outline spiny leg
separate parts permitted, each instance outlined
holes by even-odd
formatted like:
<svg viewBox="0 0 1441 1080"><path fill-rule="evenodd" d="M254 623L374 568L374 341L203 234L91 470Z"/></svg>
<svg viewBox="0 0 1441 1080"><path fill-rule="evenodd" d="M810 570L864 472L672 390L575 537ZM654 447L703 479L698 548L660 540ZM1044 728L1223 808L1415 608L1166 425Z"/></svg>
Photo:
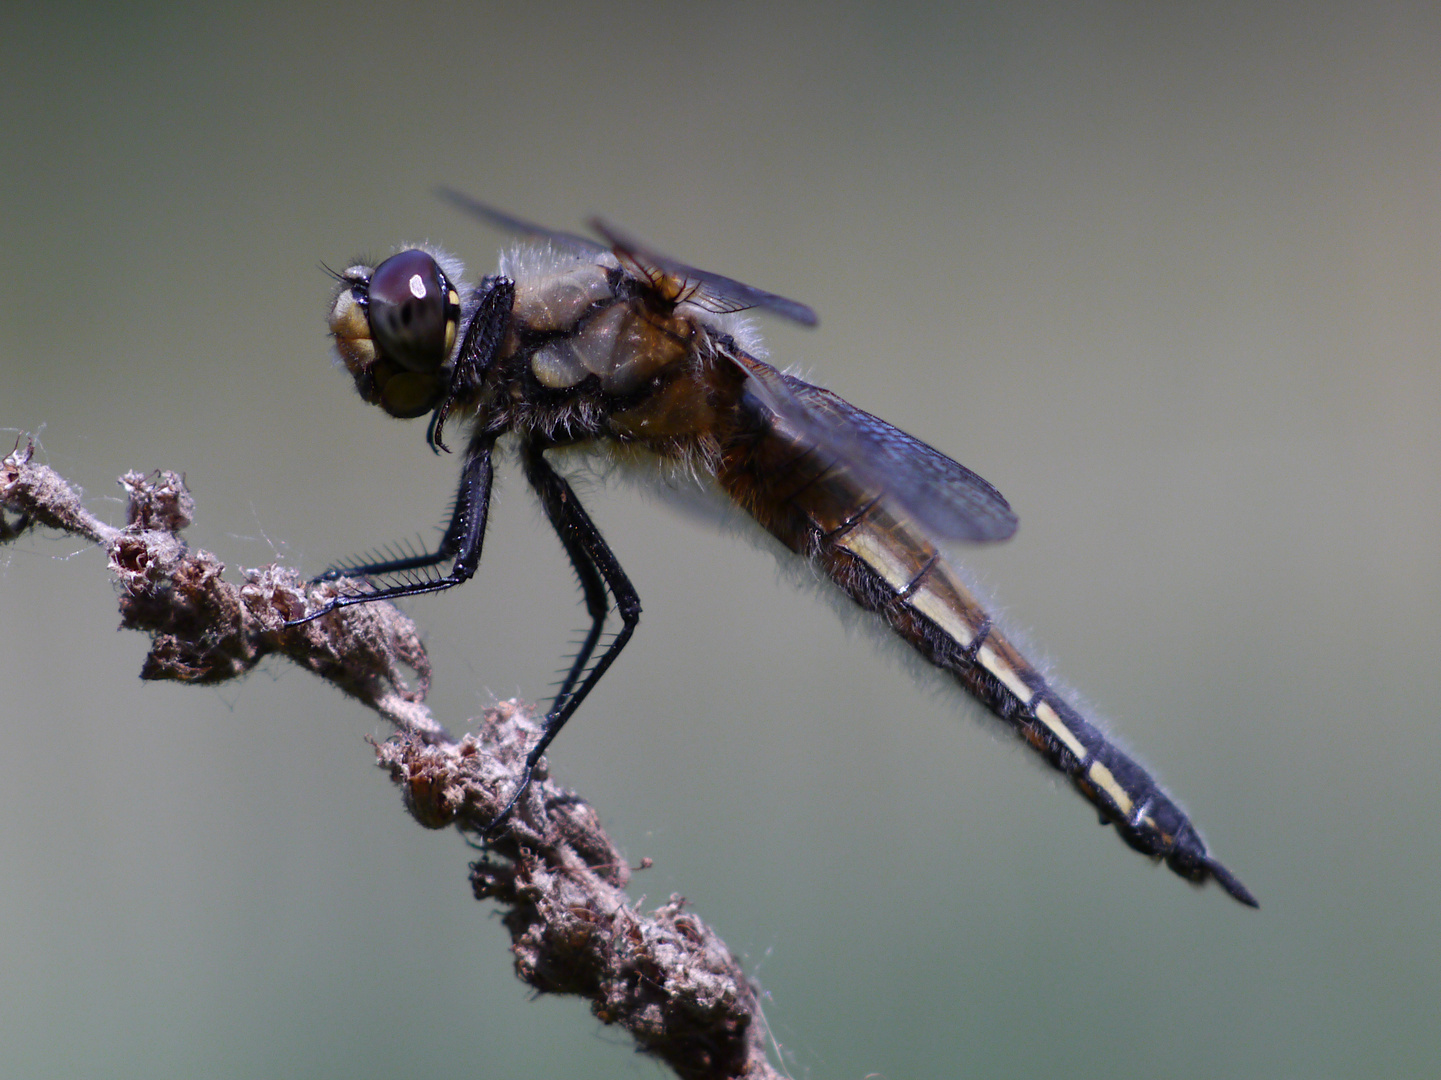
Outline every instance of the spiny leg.
<svg viewBox="0 0 1441 1080"><path fill-rule="evenodd" d="M572 660L570 667L554 698L550 712L554 713L570 696L589 663L602 635L605 621L610 611L609 598L604 579L591 558L572 536L557 526L556 531L577 574L584 596L585 606L591 622L584 639ZM574 504L573 492L569 500ZM566 482L557 476L561 483Z"/></svg>
<svg viewBox="0 0 1441 1080"><path fill-rule="evenodd" d="M435 552L391 560L352 565L335 571L328 571L317 580L327 580L346 572L367 576L401 572L432 567L454 557L451 572L432 579L405 583L364 593L338 596L315 611L286 625L293 626L308 622L336 610L356 605L442 591L472 578L480 559L493 479L492 453L495 439L488 437L477 437L468 450L463 465L453 515L444 537Z"/></svg>
<svg viewBox="0 0 1441 1080"><path fill-rule="evenodd" d="M522 443L521 452L525 473L578 575L592 625L544 721L540 738L528 753L519 785L509 801L485 830L489 834L506 819L528 787L537 763L555 737L624 648L638 623L641 610L639 596L572 489L544 458L545 444L529 440ZM597 647L609 609L606 591L613 595L623 624L592 668L585 670Z"/></svg>
<svg viewBox="0 0 1441 1080"><path fill-rule="evenodd" d="M472 295L477 298L476 309L468 325L452 369L451 378L444 400L434 412L427 430L427 442L437 454L443 450L450 452L443 440L443 430L447 419L457 404L476 390L493 362L509 328L515 292L514 280L499 276L491 276L484 279Z"/></svg>
<svg viewBox="0 0 1441 1080"><path fill-rule="evenodd" d="M554 697L548 715L556 713L571 694L593 655L601 637L610 608L605 580L584 547L579 544L569 529L558 526L543 486L558 482L564 489L555 505L568 501L584 514L567 482L556 473L543 458L543 448L527 443L522 448L522 458L528 481L540 495L549 520L556 532L577 575L582 591L590 625Z"/></svg>

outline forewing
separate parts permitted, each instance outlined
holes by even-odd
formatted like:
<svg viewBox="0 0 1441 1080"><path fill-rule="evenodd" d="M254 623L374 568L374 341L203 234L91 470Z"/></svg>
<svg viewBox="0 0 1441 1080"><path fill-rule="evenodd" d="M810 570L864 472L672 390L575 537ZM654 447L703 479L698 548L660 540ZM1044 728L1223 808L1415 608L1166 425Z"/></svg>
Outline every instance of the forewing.
<svg viewBox="0 0 1441 1080"><path fill-rule="evenodd" d="M715 313L729 313L753 309L766 310L809 327L817 326L818 318L813 309L801 303L748 285L716 273L701 270L650 250L632 237L599 218L592 218L589 225L609 243L611 251L659 288L667 278L673 282L677 295L669 299L685 300Z"/></svg>
<svg viewBox="0 0 1441 1080"><path fill-rule="evenodd" d="M489 205L448 187L440 186L435 189L436 194L462 210L487 222L503 231L547 242L590 258L606 253L609 249L586 237L571 233L547 228L507 214Z"/></svg>
<svg viewBox="0 0 1441 1080"><path fill-rule="evenodd" d="M800 451L828 459L827 469L849 474L856 492L887 501L941 541L992 542L1008 539L1016 531L1017 517L998 490L978 475L923 442L824 389L785 374L754 358L742 355L737 358L749 376L750 396L778 422L778 433L796 443Z"/></svg>
<svg viewBox="0 0 1441 1080"><path fill-rule="evenodd" d="M721 275L695 268L650 250L638 241L598 218L589 223L608 243L609 247L577 234L547 228L511 215L449 187L440 186L435 189L437 195L466 212L504 231L547 242L590 258L610 252L659 289L670 283L673 301L687 301L715 313L731 313L752 309L763 309L810 327L816 326L819 318L808 306Z"/></svg>

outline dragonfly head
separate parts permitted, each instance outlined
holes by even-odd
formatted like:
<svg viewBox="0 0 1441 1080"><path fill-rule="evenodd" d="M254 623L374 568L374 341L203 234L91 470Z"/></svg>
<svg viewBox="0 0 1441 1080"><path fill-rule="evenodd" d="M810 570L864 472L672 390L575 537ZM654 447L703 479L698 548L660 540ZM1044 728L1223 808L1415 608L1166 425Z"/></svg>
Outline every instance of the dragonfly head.
<svg viewBox="0 0 1441 1080"><path fill-rule="evenodd" d="M363 398L396 418L413 418L432 411L441 403L449 386L449 361L454 350L461 316L460 293L434 256L420 249L407 249L374 266L353 265L338 275L339 285L330 311L329 327L338 352Z"/></svg>

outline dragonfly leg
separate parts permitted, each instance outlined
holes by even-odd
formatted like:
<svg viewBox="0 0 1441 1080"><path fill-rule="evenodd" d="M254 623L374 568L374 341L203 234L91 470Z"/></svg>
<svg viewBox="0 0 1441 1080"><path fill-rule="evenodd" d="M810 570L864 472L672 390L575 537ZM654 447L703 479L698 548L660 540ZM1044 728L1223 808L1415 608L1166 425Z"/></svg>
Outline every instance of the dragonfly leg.
<svg viewBox="0 0 1441 1080"><path fill-rule="evenodd" d="M346 574L365 576L402 572L432 567L454 557L450 572L434 578L404 583L363 593L338 596L311 613L285 624L292 627L313 620L333 611L355 605L442 591L468 580L473 576L480 559L493 479L492 453L494 442L492 438L478 438L469 448L462 469L453 515L445 535L436 551L404 558L352 565L328 571L316 580L330 580Z"/></svg>
<svg viewBox="0 0 1441 1080"><path fill-rule="evenodd" d="M527 755L521 780L506 806L485 829L489 834L509 816L529 785L536 766L544 752L622 650L638 624L641 608L638 594L567 481L544 459L544 443L528 440L522 443L521 452L525 473L579 577L592 626L544 720L541 736ZM606 591L613 595L623 625L587 673L586 668L597 647L609 609Z"/></svg>

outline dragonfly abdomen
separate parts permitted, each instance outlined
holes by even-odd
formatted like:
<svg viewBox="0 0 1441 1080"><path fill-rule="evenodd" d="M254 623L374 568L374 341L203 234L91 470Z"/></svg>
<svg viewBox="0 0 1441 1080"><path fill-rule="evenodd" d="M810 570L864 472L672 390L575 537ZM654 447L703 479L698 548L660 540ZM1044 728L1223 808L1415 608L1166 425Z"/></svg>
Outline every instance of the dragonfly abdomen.
<svg viewBox="0 0 1441 1080"><path fill-rule="evenodd" d="M1255 901L1241 884L1209 856L1203 841L1186 815L1139 764L1118 748L1061 697L1034 666L1004 636L943 555L885 512L879 504L828 534L817 530L812 539L813 559L854 601L884 618L891 628L931 663L947 671L1059 771L1099 810L1102 822L1115 825L1123 840L1138 852L1161 859L1177 874L1199 884L1213 875L1234 898L1254 906Z"/></svg>
<svg viewBox="0 0 1441 1080"><path fill-rule="evenodd" d="M860 607L878 615L929 663L947 672L1071 782L1133 849L1165 861L1178 875L1197 883L1214 876L1233 897L1255 907L1251 894L1211 856L1186 815L1144 769L1076 711L1004 635L943 552L881 494L864 492L841 464L811 454L782 460L774 440L763 440L721 469L720 482L764 527L793 550L808 557Z"/></svg>

